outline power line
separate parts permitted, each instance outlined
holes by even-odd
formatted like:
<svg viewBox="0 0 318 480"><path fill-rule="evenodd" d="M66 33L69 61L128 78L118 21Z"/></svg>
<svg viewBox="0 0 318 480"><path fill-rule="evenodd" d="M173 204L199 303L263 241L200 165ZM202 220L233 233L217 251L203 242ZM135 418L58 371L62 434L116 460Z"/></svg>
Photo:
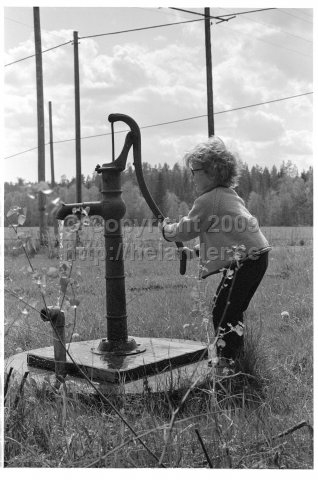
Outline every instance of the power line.
<svg viewBox="0 0 318 480"><path fill-rule="evenodd" d="M167 26L170 26L182 24L194 22L202 21L205 19L195 19L197 20L192 20L177 22L170 23L158 25L137 28L118 31L99 34L90 35L81 37L78 38L80 39L93 38L101 36L105 36L114 35L122 33L126 33L145 30L159 28Z"/></svg>
<svg viewBox="0 0 318 480"><path fill-rule="evenodd" d="M5 20L8 20L13 22L27 27L33 30L33 25L32 27L29 25L16 20L12 19L8 17L4 17Z"/></svg>
<svg viewBox="0 0 318 480"><path fill-rule="evenodd" d="M205 20L203 19L205 18L199 19L190 20L179 22L174 22L170 23L138 28L117 31L99 34L89 35L77 38L81 39L94 38L102 36L107 36L138 31L140 31L176 25L196 22ZM230 14L226 14L219 16L210 16L210 18L215 19L219 19L222 21L227 21L221 17L232 17L245 14L271 10L277 9L278 8L267 8L265 9L252 10L243 12L235 12ZM33 54L14 61L4 65L6 67L19 62L26 60L35 56L35 54ZM63 43L42 51L44 53L68 44L72 43L72 39L70 41ZM204 14L172 7L169 7L172 9L198 15L205 17ZM282 12L290 15L296 17L291 14L286 12ZM289 49L293 51L297 53L301 53L294 50ZM281 11L281 9L277 10Z"/></svg>
<svg viewBox="0 0 318 480"><path fill-rule="evenodd" d="M293 13L287 12L284 10L286 9L277 8L277 10L281 13L288 15L303 21L307 23L311 24L314 22L311 22L302 18L292 14Z"/></svg>
<svg viewBox="0 0 318 480"><path fill-rule="evenodd" d="M194 19L196 20L191 20L171 23L151 26L119 31L105 33L85 36L81 37L77 37L80 39L92 38L96 37L105 36L115 35L117 34L126 33L151 29L174 25L203 21L203 19ZM33 54L28 56L9 63L4 65L5 67L25 60L31 58L35 57L35 54ZM72 43L72 40L69 41L58 45L42 51L42 53L48 52L49 51L71 43Z"/></svg>
<svg viewBox="0 0 318 480"><path fill-rule="evenodd" d="M4 159L8 159L16 156L21 155L25 153L27 153L31 151L39 149L37 148L39 147L35 147L28 149L24 151L22 151L18 153L14 154L10 156L4 157Z"/></svg>
<svg viewBox="0 0 318 480"><path fill-rule="evenodd" d="M262 41L263 42L276 47L296 53L305 57L312 58L312 55L308 55L298 51L298 50L293 49L259 38L255 38L254 40ZM224 17L228 16L232 18L229 19L235 18L233 16L240 14L245 14L250 13L267 10L276 10L276 8L267 8L269 9L264 9L248 11L228 14L221 14L220 17ZM172 9L190 13L194 13L203 16L205 15L199 13L186 10L182 10L177 8L170 7L170 9ZM302 37L299 37L301 39L310 43L312 43L311 41L306 39ZM292 34L288 32L283 32L285 33L293 36L298 37L298 36ZM261 24L263 23L261 22L259 22L253 19L248 19ZM240 32L241 35L244 32ZM227 27L230 28L232 27Z"/></svg>
<svg viewBox="0 0 318 480"><path fill-rule="evenodd" d="M275 28L275 30L279 33L284 33L286 34L305 41L309 43L313 43L312 41L305 38L301 36L293 34L290 32L280 29ZM252 18L249 18L248 21L250 21L261 24L262 25L273 27L277 27L271 23L267 23L256 20ZM247 13L246 11L245 13Z"/></svg>
<svg viewBox="0 0 318 480"><path fill-rule="evenodd" d="M223 17L229 17L241 15L251 13L264 11L277 9L275 8L266 8L264 9L253 10L242 12L237 12L223 15L217 16L209 16L209 18L214 19L218 19L222 21L224 20ZM205 17L206 16L202 13L196 12L178 8L172 7L168 7L171 9L183 12L190 13L198 15Z"/></svg>
<svg viewBox="0 0 318 480"><path fill-rule="evenodd" d="M47 52L68 44L72 43L72 40L69 41L58 45L57 45L48 49L42 51L41 53L45 53ZM32 54L32 55L19 59L10 63L4 65L5 67L22 61L27 59L35 57L35 54Z"/></svg>
<svg viewBox="0 0 318 480"><path fill-rule="evenodd" d="M308 58L312 58L312 55L308 55L293 49L265 40L262 38L254 38L254 40L261 41L270 45L290 51L298 54ZM244 14L252 12L260 11L262 10L252 10L254 11L238 12ZM299 36L300 40L301 39L310 43L312 43L311 41ZM238 13L235 13L226 15L221 14L222 17L235 15ZM237 32L235 29L235 31L241 35L248 35L246 34L245 34L241 31ZM288 32L283 32L285 33L293 36L298 37L298 36L292 34ZM262 23L255 20L250 19L248 19L258 23ZM229 26L227 27L234 31L234 29ZM271 9L261 9L264 10L273 10ZM249 34L249 38L251 38ZM275 9L277 8L272 8Z"/></svg>
<svg viewBox="0 0 318 480"><path fill-rule="evenodd" d="M173 7L169 7L170 9L187 13L189 13L201 16L206 17L205 14L197 12L187 10ZM218 16L211 16L210 14L209 18L213 19L217 19L221 21L224 21L222 17Z"/></svg>
<svg viewBox="0 0 318 480"><path fill-rule="evenodd" d="M302 8L302 10L301 13L305 16L312 19L312 14L310 15L304 12ZM305 9L308 10L312 10L309 8Z"/></svg>
<svg viewBox="0 0 318 480"><path fill-rule="evenodd" d="M271 10L275 10L277 8L267 8L263 9L252 10L241 12L236 12L229 14L221 15L221 17L231 16L234 15L236 16L245 14L258 12Z"/></svg>
<svg viewBox="0 0 318 480"><path fill-rule="evenodd" d="M279 48L296 53L302 56L313 59L312 58L312 55L308 55L304 53L294 49L283 46L285 45L280 45L276 43L266 40L262 38L255 37L254 39L253 37L253 41L260 41ZM244 35L249 37L250 40L251 38L251 36L250 35L245 33L240 30L239 31L234 29L230 26L226 27L230 29L240 35ZM256 23L260 23L262 22L258 22ZM256 22L255 20L252 21ZM253 19L248 19L251 20Z"/></svg>
<svg viewBox="0 0 318 480"><path fill-rule="evenodd" d="M220 114L227 113L240 110L268 104L275 103L292 99L313 94L313 92L307 92L305 93L295 95L267 101L243 106L216 112L215 111L215 115ZM194 116L176 120L154 124L142 126L141 125L140 129L145 129L150 128L187 121L206 117L208 114L203 114L205 115ZM82 139L86 139L112 135L109 133L104 133L102 134L98 134L87 136L80 137ZM6 157L4 158L7 159L38 149L35 147ZM52 142L55 144L69 142L71 141L75 141L75 137L71 139L60 140ZM117 131L116 133L124 133L130 131L126 129ZM44 144L49 146L49 143Z"/></svg>

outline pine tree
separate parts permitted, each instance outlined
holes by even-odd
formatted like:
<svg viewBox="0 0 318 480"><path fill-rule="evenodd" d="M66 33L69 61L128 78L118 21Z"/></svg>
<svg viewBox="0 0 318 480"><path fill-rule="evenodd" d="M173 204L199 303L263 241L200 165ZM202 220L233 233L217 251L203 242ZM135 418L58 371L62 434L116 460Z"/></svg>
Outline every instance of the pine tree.
<svg viewBox="0 0 318 480"><path fill-rule="evenodd" d="M166 191L166 187L164 181L164 176L162 171L160 170L157 176L156 187L154 197L154 199L156 203L160 210L163 210L164 206L164 199Z"/></svg>
<svg viewBox="0 0 318 480"><path fill-rule="evenodd" d="M251 192L251 179L249 169L247 164L246 163L241 165L240 171L240 175L238 180L238 184L237 191L238 195L247 203L249 196Z"/></svg>
<svg viewBox="0 0 318 480"><path fill-rule="evenodd" d="M278 191L279 185L279 177L277 167L274 165L271 170L270 175L270 186L272 190Z"/></svg>

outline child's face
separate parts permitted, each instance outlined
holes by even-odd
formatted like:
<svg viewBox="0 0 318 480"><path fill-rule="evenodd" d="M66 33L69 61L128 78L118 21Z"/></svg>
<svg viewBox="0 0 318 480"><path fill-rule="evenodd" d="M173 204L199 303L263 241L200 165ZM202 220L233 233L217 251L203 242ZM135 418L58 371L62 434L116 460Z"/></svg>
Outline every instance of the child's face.
<svg viewBox="0 0 318 480"><path fill-rule="evenodd" d="M206 174L206 172L202 169L198 167L192 167L191 171L193 175L193 179L197 193L200 195L202 193L206 190L214 186L214 180Z"/></svg>

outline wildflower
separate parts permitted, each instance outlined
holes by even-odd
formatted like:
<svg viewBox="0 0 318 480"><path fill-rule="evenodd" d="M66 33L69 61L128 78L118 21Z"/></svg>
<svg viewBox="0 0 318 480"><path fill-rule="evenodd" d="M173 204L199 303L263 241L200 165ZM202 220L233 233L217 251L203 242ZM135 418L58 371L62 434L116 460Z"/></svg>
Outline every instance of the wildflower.
<svg viewBox="0 0 318 480"><path fill-rule="evenodd" d="M233 260L237 261L237 262L241 260L242 258L242 253L238 252L235 252L233 256Z"/></svg>
<svg viewBox="0 0 318 480"><path fill-rule="evenodd" d="M22 314L27 316L28 314L29 316L29 313L27 309L25 307L21 312Z"/></svg>
<svg viewBox="0 0 318 480"><path fill-rule="evenodd" d="M23 351L21 347L17 347L15 350L16 353L22 353Z"/></svg>
<svg viewBox="0 0 318 480"><path fill-rule="evenodd" d="M72 338L74 340L76 340L80 338L80 335L77 333L73 333Z"/></svg>
<svg viewBox="0 0 318 480"><path fill-rule="evenodd" d="M190 327L190 324L184 324L183 327L183 329L186 329Z"/></svg>
<svg viewBox="0 0 318 480"><path fill-rule="evenodd" d="M232 279L235 272L234 270L228 269L226 273L226 278L228 279Z"/></svg>
<svg viewBox="0 0 318 480"><path fill-rule="evenodd" d="M240 325L236 325L236 326L231 328L231 331L233 331L237 333L237 335L242 336L244 332L243 329L244 328Z"/></svg>
<svg viewBox="0 0 318 480"><path fill-rule="evenodd" d="M289 320L290 317L289 312L285 311L283 311L282 313L281 311L281 316L283 320Z"/></svg>
<svg viewBox="0 0 318 480"><path fill-rule="evenodd" d="M219 339L217 342L217 346L223 348L226 346L226 342L222 339Z"/></svg>

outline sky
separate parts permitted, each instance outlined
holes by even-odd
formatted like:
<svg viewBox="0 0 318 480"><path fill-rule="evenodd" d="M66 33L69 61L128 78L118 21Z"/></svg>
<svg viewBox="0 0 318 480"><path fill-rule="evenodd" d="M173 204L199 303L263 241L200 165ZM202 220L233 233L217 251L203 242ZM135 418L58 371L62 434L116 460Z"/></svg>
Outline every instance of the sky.
<svg viewBox="0 0 318 480"><path fill-rule="evenodd" d="M50 165L48 101L52 101L55 178L59 180L63 174L70 179L76 175L75 146L74 65L73 32L78 31L80 73L82 174L92 175L96 165L112 161L111 129L108 120L109 113L122 113L132 117L141 129L142 160L154 166L166 163L172 167L177 161L182 165L185 152L208 136L204 22L199 15L172 9L162 1L160 9L154 2L129 6L91 6L80 5L64 8L62 2L55 2L52 8L38 2L40 11L42 51L69 42L42 54L45 115L46 179L51 180ZM279 168L283 161L295 164L300 172L312 165L313 87L313 2L273 2L263 1L236 7L222 1L222 7L210 7L211 16L219 16L265 8L273 9L259 12L240 14L225 23L212 18L211 35L215 134L221 137L229 148L251 167L255 165ZM33 9L32 5L24 7L4 7L4 149L3 178L14 183L18 177L36 183L38 172L36 85ZM198 19L194 22L123 33L121 31ZM123 145L125 133L115 133L115 156L119 154ZM193 8L177 1L175 7L203 14L204 3ZM127 128L121 122L115 125L115 132ZM134 161L130 153L129 162Z"/></svg>

